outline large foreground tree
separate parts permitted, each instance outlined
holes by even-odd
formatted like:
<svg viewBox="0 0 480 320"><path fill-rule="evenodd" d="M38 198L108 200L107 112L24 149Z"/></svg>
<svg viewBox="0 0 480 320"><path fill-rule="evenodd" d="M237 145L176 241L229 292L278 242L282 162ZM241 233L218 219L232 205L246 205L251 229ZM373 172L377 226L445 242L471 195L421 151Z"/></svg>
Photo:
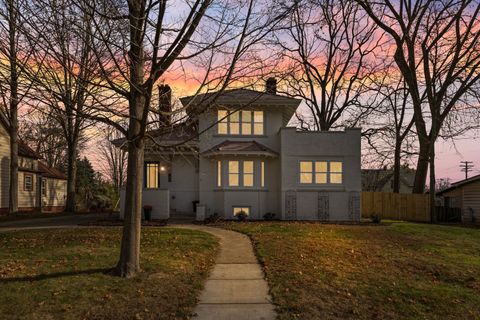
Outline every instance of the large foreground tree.
<svg viewBox="0 0 480 320"><path fill-rule="evenodd" d="M100 43L93 47L99 67L99 78L91 81L99 87L107 88L126 100L128 104L122 109L122 104L106 109L98 109L90 118L112 125L126 137L126 148L128 155L124 212L124 224L120 256L116 269L117 274L124 277L130 277L140 270L139 262L145 133L151 119L153 90L159 80L164 80L173 68L194 67L195 63L206 66L198 91L205 90L207 86L221 90L231 83L237 71L242 75L249 66L241 61L247 54L247 49L259 43L268 33L267 29L272 28L281 20L277 17L272 18L264 4L256 3L263 11L256 10L253 0L232 1L190 0L174 2L137 0L123 1L115 0L89 1L83 0L79 5L88 13L93 24L91 31L91 37ZM119 124L119 119L126 119L127 129Z"/></svg>

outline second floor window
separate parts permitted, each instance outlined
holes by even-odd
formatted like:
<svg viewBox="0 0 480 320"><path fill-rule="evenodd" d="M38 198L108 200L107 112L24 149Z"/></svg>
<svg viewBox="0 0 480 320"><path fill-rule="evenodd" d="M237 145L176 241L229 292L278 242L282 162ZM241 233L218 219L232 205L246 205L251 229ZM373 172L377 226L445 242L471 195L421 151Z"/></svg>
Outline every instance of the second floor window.
<svg viewBox="0 0 480 320"><path fill-rule="evenodd" d="M342 162L336 161L300 161L300 184L343 184L343 173Z"/></svg>
<svg viewBox="0 0 480 320"><path fill-rule="evenodd" d="M226 110L218 110L218 126L218 134L233 135L264 135L264 111L255 111L245 110L235 111L230 113Z"/></svg>

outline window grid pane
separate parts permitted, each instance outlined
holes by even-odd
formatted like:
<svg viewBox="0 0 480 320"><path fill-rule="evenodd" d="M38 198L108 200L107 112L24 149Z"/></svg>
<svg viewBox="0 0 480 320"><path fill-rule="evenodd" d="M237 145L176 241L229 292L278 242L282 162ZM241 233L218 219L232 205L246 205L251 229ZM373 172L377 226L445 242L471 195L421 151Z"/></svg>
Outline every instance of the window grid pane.
<svg viewBox="0 0 480 320"><path fill-rule="evenodd" d="M311 183L320 184L343 184L343 163L339 161L300 161L299 167L300 179L300 184L313 184Z"/></svg>
<svg viewBox="0 0 480 320"><path fill-rule="evenodd" d="M264 133L263 129L264 127L264 116L263 111L254 111L254 115L253 119L254 125L254 134L257 135L263 135Z"/></svg>
<svg viewBox="0 0 480 320"><path fill-rule="evenodd" d="M158 188L158 176L159 164L157 163L147 163L146 168L146 188Z"/></svg>
<svg viewBox="0 0 480 320"><path fill-rule="evenodd" d="M221 185L222 176L221 175L221 161L217 161L217 186L220 187Z"/></svg>
<svg viewBox="0 0 480 320"><path fill-rule="evenodd" d="M244 212L248 217L250 214L250 208L248 207L233 207L233 215L236 216L241 212Z"/></svg>
<svg viewBox="0 0 480 320"><path fill-rule="evenodd" d="M239 162L237 161L229 161L229 186L239 186Z"/></svg>

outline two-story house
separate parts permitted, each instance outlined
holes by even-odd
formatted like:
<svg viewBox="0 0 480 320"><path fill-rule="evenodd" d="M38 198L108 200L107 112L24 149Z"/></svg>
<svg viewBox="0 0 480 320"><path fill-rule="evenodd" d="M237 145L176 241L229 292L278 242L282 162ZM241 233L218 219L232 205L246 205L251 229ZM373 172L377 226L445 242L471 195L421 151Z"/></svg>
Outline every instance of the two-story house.
<svg viewBox="0 0 480 320"><path fill-rule="evenodd" d="M64 210L66 197L66 187L67 179L66 175L54 168L50 167L41 161L39 156L27 145L19 140L18 145L18 209L22 212L60 212ZM8 123L5 118L5 116L0 110L0 215L8 215L10 194L9 195L10 175L10 140L8 132Z"/></svg>
<svg viewBox="0 0 480 320"><path fill-rule="evenodd" d="M215 213L226 219L234 219L239 212L245 212L249 219L263 219L265 214L272 213L280 220L360 221L361 172L360 167L360 129L347 129L342 132L299 131L287 125L302 101L276 94L276 79L269 78L265 91L238 89L225 91L220 94L214 92L180 99L190 117L196 117L195 125L175 125L169 133L163 133L158 130L148 132L145 153L143 204L153 205L152 218L166 219L171 212L190 214L196 209L199 220ZM118 140L114 143L121 146L125 140Z"/></svg>

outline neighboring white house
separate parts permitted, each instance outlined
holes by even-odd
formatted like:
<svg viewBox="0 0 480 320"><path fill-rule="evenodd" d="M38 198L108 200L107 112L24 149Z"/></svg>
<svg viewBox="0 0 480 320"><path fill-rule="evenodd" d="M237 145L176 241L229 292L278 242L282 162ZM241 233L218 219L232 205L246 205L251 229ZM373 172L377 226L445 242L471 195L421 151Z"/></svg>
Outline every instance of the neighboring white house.
<svg viewBox="0 0 480 320"><path fill-rule="evenodd" d="M361 129L347 129L342 132L299 131L295 128L287 126L301 101L276 94L276 80L269 78L265 92L242 89L228 90L219 95L212 93L180 99L191 119L198 119L191 125L183 124L173 125L170 132L150 131L146 142L144 179L143 204L153 205L152 217L160 219L168 218L170 212L191 214L198 202L197 219L201 219L215 213L227 219L234 219L239 211L247 212L249 219L262 219L266 213L274 213L276 218L287 220L360 221L361 177L360 161L361 149ZM125 146L124 139L113 142L118 146ZM159 147L168 145L173 147Z"/></svg>

